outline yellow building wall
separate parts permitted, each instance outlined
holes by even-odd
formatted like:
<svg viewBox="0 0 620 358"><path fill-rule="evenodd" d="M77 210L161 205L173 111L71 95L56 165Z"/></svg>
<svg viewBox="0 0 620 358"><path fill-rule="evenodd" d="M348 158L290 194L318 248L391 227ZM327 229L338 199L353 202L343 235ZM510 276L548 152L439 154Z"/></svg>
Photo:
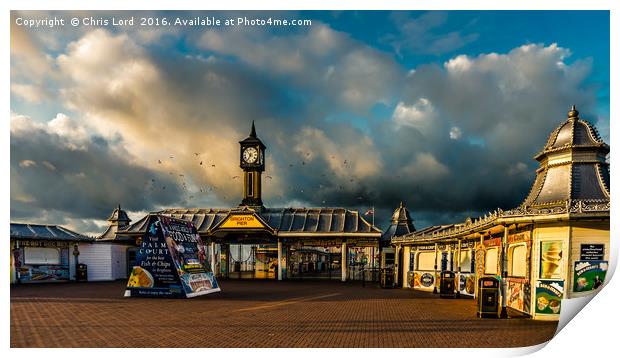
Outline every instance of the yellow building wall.
<svg viewBox="0 0 620 358"><path fill-rule="evenodd" d="M559 320L559 314L550 314L548 315L536 313L536 282L541 279L541 247L544 242L553 241L561 241L562 245L562 259L559 268L561 276L557 281L564 280L564 298L567 298L567 288L569 260L566 253L570 251L569 246L570 242L571 228L569 222L559 222L548 224L535 224L532 234L532 253L531 257L532 263L531 280L531 306L530 310L533 318L541 320Z"/></svg>
<svg viewBox="0 0 620 358"><path fill-rule="evenodd" d="M407 280L410 263L410 256L411 248L407 246L403 246L402 248L403 252L403 262L401 263L402 271L402 276L399 283L401 287L405 288L409 288L408 280Z"/></svg>
<svg viewBox="0 0 620 358"><path fill-rule="evenodd" d="M571 224L570 229L571 245L568 259L567 282L567 298L574 298L587 296L597 291L577 292L573 292L575 261L580 261L581 248L581 244L605 244L604 255L604 260L609 262L610 240L610 224L608 220L602 222L576 222Z"/></svg>

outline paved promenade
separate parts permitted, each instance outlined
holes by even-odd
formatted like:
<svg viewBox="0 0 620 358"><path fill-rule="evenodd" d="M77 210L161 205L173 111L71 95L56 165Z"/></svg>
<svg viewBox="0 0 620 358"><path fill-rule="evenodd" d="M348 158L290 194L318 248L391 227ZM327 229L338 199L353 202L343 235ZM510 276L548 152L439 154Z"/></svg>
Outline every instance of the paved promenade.
<svg viewBox="0 0 620 358"><path fill-rule="evenodd" d="M512 347L534 345L551 339L555 332L557 323L515 318L505 320L476 318L475 300L469 299L441 299L431 294L404 289L385 290L368 284L364 289L360 283L346 283L322 281L301 282L249 281L229 281L221 281L222 292L190 299L165 299L123 298L125 282L38 284L11 286L10 323L11 347Z"/></svg>

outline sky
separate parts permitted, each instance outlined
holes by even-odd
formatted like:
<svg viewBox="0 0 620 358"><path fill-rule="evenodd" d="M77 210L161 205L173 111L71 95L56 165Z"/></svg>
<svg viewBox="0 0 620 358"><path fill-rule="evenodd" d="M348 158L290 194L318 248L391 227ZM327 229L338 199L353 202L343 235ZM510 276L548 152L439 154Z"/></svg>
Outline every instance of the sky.
<svg viewBox="0 0 620 358"><path fill-rule="evenodd" d="M228 208L240 204L242 192L238 141L247 137L253 120L258 134L267 147L262 199L267 207L346 207L363 212L375 206L377 226L386 230L392 212L402 200L410 210L416 227L459 222L499 209L518 207L530 190L538 164L532 157L541 150L551 131L564 121L571 105L576 105L582 117L594 124L609 144L609 13L605 11L322 11L202 12L122 11L38 12L11 12L10 210L12 222L60 224L91 236L104 231L108 215L120 204L135 222L148 212L168 208ZM138 26L141 17L191 19L196 18L309 19L312 25L292 27L258 26ZM68 19L126 19L134 16L135 26L71 26ZM30 28L20 25L23 20L55 17L65 19L66 26Z"/></svg>

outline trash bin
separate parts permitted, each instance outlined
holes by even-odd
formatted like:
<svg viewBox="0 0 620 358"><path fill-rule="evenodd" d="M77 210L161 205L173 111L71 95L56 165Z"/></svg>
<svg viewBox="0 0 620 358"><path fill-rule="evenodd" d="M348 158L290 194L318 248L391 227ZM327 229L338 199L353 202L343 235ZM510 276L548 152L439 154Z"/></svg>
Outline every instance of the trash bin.
<svg viewBox="0 0 620 358"><path fill-rule="evenodd" d="M478 282L478 293L477 297L478 301L478 308L477 317L490 317L499 318L500 296L500 289L499 280L494 277L481 277Z"/></svg>
<svg viewBox="0 0 620 358"><path fill-rule="evenodd" d="M385 268L381 269L381 280L380 284L382 288L394 288L394 270L390 268Z"/></svg>
<svg viewBox="0 0 620 358"><path fill-rule="evenodd" d="M442 271L440 277L440 282L439 286L440 290L440 297L445 298L455 298L455 276L454 272L450 271Z"/></svg>
<svg viewBox="0 0 620 358"><path fill-rule="evenodd" d="M76 281L87 281L87 265L85 264L79 264L77 265L76 276Z"/></svg>

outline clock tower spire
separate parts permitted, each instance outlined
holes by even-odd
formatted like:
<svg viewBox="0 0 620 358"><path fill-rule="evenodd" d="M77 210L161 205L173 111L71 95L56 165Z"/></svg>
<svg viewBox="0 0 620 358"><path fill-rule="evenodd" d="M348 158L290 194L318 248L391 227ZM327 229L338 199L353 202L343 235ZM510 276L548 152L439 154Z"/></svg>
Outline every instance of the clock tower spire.
<svg viewBox="0 0 620 358"><path fill-rule="evenodd" d="M239 142L240 144L240 167L244 170L243 191L243 199L240 205L254 207L263 207L261 190L262 188L261 174L265 169L264 158L265 146L257 136L254 121L253 121L249 137Z"/></svg>

